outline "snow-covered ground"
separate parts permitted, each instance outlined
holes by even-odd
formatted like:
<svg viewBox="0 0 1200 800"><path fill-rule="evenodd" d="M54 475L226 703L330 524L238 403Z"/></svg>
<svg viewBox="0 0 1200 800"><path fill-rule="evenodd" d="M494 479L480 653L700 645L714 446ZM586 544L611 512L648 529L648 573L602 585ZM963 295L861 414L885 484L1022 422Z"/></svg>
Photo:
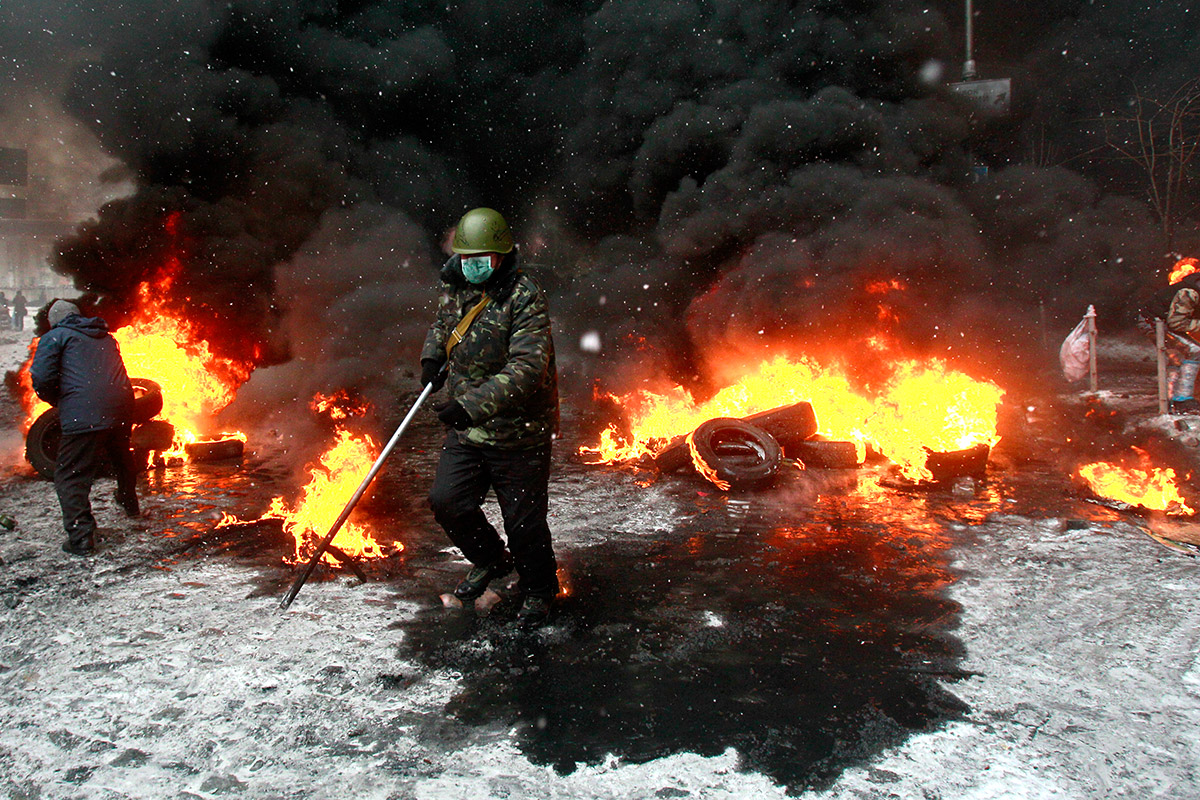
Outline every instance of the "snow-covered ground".
<svg viewBox="0 0 1200 800"><path fill-rule="evenodd" d="M85 560L63 554L54 490L24 465L14 421L1 439L0 511L18 518L16 531L0 531L0 704L0 792L11 798L772 798L1001 798L1194 797L1200 795L1200 670L1196 664L1200 579L1195 558L1148 538L1136 519L1063 496L1053 464L1001 459L989 484L929 496L882 490L869 479L802 476L775 492L727 497L680 476L651 483L646 476L582 467L564 455L552 489L557 546L573 592L553 626L527 637L511 633L501 605L477 618L441 606L436 595L465 568L436 533L407 479L427 473L436 425L425 425L397 459L371 513L408 547L365 586L343 578L311 582L287 612L277 602L290 575L274 553L210 535L220 509L247 514L288 481L265 447L240 470L148 475L142 486L144 517L128 521L111 501L111 481L101 479L93 496L105 538L99 555ZM0 347L4 369L16 368L24 349L11 333Z"/></svg>

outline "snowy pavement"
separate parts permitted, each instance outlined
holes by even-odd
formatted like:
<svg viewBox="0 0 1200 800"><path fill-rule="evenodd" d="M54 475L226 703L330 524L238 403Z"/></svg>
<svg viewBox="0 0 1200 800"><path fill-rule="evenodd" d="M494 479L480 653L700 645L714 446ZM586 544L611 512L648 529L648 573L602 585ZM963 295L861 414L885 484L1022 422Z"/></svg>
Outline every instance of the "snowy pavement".
<svg viewBox="0 0 1200 800"><path fill-rule="evenodd" d="M372 525L406 544L362 585L341 577L311 582L286 613L277 604L291 573L281 562L282 542L249 531L222 540L210 530L221 510L252 513L273 493L294 488L265 444L242 467L148 475L141 487L146 516L128 521L111 501L111 481L101 480L93 495L104 537L101 553L87 560L62 554L54 491L20 460L20 433L4 433L0 510L18 518L16 531L0 531L0 681L5 724L0 729L0 793L10 798L760 798L996 798L1195 797L1200 759L1200 670L1196 665L1200 580L1195 559L1147 537L1138 519L1071 498L1056 465L998 456L989 481L950 492L906 494L879 488L870 474L796 474L771 492L725 496L696 480L586 467L561 451L552 489L553 526L571 591L553 625L531 636L512 633L506 601L478 616L442 606L437 596L465 568L434 528L417 489L436 448L436 426L426 421L388 469L369 510ZM23 350L17 340L0 346L6 368L14 368Z"/></svg>

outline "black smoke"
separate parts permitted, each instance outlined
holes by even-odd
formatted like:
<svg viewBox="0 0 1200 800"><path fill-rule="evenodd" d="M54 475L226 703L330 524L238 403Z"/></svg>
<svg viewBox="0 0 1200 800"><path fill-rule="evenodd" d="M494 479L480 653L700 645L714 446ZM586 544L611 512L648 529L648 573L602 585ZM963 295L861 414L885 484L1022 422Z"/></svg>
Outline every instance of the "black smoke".
<svg viewBox="0 0 1200 800"><path fill-rule="evenodd" d="M165 301L187 312L223 353L265 364L301 358L328 381L394 379L397 369L368 369L413 358L432 297L445 231L465 209L486 203L511 217L528 260L554 269L563 364L591 371L597 356L576 350L581 333L599 332L604 364L654 362L672 377L700 385L729 354L848 346L878 331L883 323L871 285L894 278L901 287L887 294L887 331L916 349L943 354L1025 349L1094 302L1105 320L1118 320L1130 292L1160 278L1170 257L1136 169L1109 157L1096 122L1127 107L1132 91L1167 93L1186 79L1197 35L1187 3L977 1L976 54L980 77L1013 77L1013 112L1005 118L986 119L945 86L961 74L963 23L961 2L657 0L397 2L393 0L124 3L101 9L58 0L1 11L3 107L19 106L22 91L53 92L135 179L134 194L110 203L61 246L56 268L104 297L115 322L134 309L133 287L158 275L171 256L181 265Z"/></svg>

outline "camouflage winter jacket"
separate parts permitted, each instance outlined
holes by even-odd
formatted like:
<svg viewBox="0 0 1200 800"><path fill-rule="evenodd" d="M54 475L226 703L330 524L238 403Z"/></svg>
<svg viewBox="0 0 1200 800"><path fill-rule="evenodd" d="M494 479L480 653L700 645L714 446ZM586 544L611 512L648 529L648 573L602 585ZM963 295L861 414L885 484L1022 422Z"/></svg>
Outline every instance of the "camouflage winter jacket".
<svg viewBox="0 0 1200 800"><path fill-rule="evenodd" d="M1200 329L1200 295L1195 283L1185 280L1177 284L1177 290L1172 297L1166 320L1167 327L1170 331L1181 334L1196 334Z"/></svg>
<svg viewBox="0 0 1200 800"><path fill-rule="evenodd" d="M449 397L459 402L475 425L457 434L464 443L517 450L547 444L558 429L559 416L556 367L550 322L545 297L535 281L519 269L515 253L505 258L497 272L481 286L468 283L462 275L460 256L453 256L440 271L445 290L441 296L437 317L426 338L421 358L445 361L445 343L463 316L481 300L483 290L492 298L452 352L447 385Z"/></svg>

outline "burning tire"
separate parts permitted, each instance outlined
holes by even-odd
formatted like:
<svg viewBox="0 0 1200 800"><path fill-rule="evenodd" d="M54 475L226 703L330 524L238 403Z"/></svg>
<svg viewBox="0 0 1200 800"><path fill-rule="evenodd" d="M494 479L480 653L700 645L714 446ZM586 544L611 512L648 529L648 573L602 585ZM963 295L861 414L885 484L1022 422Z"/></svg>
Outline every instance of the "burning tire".
<svg viewBox="0 0 1200 800"><path fill-rule="evenodd" d="M861 464L857 445L850 441L810 440L797 444L789 454L803 462L807 467L835 469L855 469Z"/></svg>
<svg viewBox="0 0 1200 800"><path fill-rule="evenodd" d="M990 445L980 444L971 448L955 451L927 451L926 469L930 471L934 481L941 482L961 477L981 477L986 473L987 463L990 453Z"/></svg>
<svg viewBox="0 0 1200 800"><path fill-rule="evenodd" d="M134 403L131 421L135 423L142 423L150 421L162 411L163 405L163 399L161 386L155 382L144 378L131 378L130 381L134 389Z"/></svg>
<svg viewBox="0 0 1200 800"><path fill-rule="evenodd" d="M244 451L244 441L239 438L229 437L218 439L202 439L184 445L184 451L190 461L201 462L227 460L243 457Z"/></svg>
<svg viewBox="0 0 1200 800"><path fill-rule="evenodd" d="M147 422L134 426L131 436L132 447L136 450L142 450L163 452L170 449L173 443L175 435L175 429L171 423L161 420L152 420Z"/></svg>
<svg viewBox="0 0 1200 800"><path fill-rule="evenodd" d="M781 448L773 436L755 425L733 418L716 418L702 423L692 434L691 443L699 470L720 487L719 481L731 487L751 487L764 484L775 477L783 457Z"/></svg>
<svg viewBox="0 0 1200 800"><path fill-rule="evenodd" d="M662 472L672 472L690 462L690 453L685 436L681 435L676 437L662 450L654 458L655 466Z"/></svg>
<svg viewBox="0 0 1200 800"><path fill-rule="evenodd" d="M26 435L25 457L41 477L53 480L57 455L62 435L58 408L50 408L41 414L33 424ZM174 428L168 422L154 421L148 424L134 425L131 435L131 445L140 469L145 467L149 451L169 449L174 437ZM107 458L102 458L101 471L109 469Z"/></svg>
<svg viewBox="0 0 1200 800"><path fill-rule="evenodd" d="M32 425L26 435L25 457L42 478L53 479L57 453L61 437L61 426L57 408L50 408L41 414Z"/></svg>
<svg viewBox="0 0 1200 800"><path fill-rule="evenodd" d="M811 403L805 402L796 403L761 412L745 417L745 421L765 431L774 437L788 457L794 457L796 448L818 432L818 423Z"/></svg>

